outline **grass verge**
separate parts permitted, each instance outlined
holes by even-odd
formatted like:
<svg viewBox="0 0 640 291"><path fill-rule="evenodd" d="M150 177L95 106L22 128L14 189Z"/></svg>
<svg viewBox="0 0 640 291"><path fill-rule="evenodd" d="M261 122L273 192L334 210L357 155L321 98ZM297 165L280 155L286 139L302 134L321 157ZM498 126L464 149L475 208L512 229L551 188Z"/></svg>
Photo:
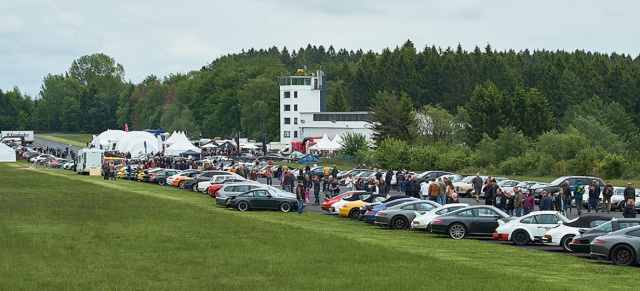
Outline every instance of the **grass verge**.
<svg viewBox="0 0 640 291"><path fill-rule="evenodd" d="M245 213L218 207L211 198L198 193L139 182L105 181L98 177L80 176L67 171L46 170L30 171L17 169L28 163L0 163L0 175L4 181L0 196L0 290L31 289L183 289L249 290L294 289L321 290L342 289L403 290L410 289L499 289L571 290L636 289L632 282L637 276L637 269L618 267L573 257L472 240L455 241L447 238L417 232L385 230L354 221L308 213L303 214L254 211Z"/></svg>
<svg viewBox="0 0 640 291"><path fill-rule="evenodd" d="M36 137L41 138L55 142L63 143L63 144L76 146L79 147L86 147L87 143L92 142L92 134L61 134L51 135L41 134L37 134Z"/></svg>

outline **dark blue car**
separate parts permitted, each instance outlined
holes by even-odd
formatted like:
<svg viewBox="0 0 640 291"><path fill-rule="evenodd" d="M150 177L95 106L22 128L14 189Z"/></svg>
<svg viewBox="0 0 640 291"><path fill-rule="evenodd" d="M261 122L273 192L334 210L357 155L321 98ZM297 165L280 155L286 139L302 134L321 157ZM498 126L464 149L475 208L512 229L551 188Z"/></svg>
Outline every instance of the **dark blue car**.
<svg viewBox="0 0 640 291"><path fill-rule="evenodd" d="M367 223L374 224L375 222L375 216L378 211L382 210L404 203L417 200L416 198L402 198L404 199L399 199L388 202L378 205L374 207L370 210L365 213L364 218L365 222Z"/></svg>

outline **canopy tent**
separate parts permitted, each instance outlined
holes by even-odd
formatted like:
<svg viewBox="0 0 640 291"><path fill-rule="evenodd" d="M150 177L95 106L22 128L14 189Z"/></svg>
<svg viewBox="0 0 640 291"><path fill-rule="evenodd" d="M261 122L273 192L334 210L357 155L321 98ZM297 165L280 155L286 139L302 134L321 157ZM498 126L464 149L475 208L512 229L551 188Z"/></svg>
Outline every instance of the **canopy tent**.
<svg viewBox="0 0 640 291"><path fill-rule="evenodd" d="M343 140L339 134L337 134L332 141L333 145L334 146L336 150L342 148L342 146Z"/></svg>
<svg viewBox="0 0 640 291"><path fill-rule="evenodd" d="M339 147L340 146L336 147L334 143L330 140L326 134L320 139L316 139L316 144L310 147L311 150L326 151L333 151L338 149Z"/></svg>
<svg viewBox="0 0 640 291"><path fill-rule="evenodd" d="M164 143L167 145L172 145L178 137L178 132L177 134L174 130L170 137L165 140Z"/></svg>
<svg viewBox="0 0 640 291"><path fill-rule="evenodd" d="M178 133L172 145L165 149L165 155L170 156L177 156L182 153L190 150L200 154L201 150L192 144L183 133Z"/></svg>
<svg viewBox="0 0 640 291"><path fill-rule="evenodd" d="M133 155L141 153L146 154L153 152L156 153L158 152L158 143L157 139L153 134L143 131L131 131L124 134L117 144L116 149L117 150L123 153L129 152Z"/></svg>
<svg viewBox="0 0 640 291"><path fill-rule="evenodd" d="M184 157L191 156L195 156L197 160L198 159L200 158L200 152L198 152L191 150L190 150L180 153L180 156Z"/></svg>
<svg viewBox="0 0 640 291"><path fill-rule="evenodd" d="M0 143L0 162L16 162L16 152L12 148L8 146L3 143Z"/></svg>
<svg viewBox="0 0 640 291"><path fill-rule="evenodd" d="M201 147L205 148L216 148L220 147L214 142L212 142L207 144Z"/></svg>
<svg viewBox="0 0 640 291"><path fill-rule="evenodd" d="M106 130L97 136L98 139L103 149L111 150L115 149L115 148L120 140L124 135L127 132L120 130Z"/></svg>

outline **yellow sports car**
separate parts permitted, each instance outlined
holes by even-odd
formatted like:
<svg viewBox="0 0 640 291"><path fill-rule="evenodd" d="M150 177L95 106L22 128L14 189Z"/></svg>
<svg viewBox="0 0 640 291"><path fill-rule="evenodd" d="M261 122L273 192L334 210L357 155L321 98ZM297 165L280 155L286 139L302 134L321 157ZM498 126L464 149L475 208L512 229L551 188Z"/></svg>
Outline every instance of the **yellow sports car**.
<svg viewBox="0 0 640 291"><path fill-rule="evenodd" d="M385 194L374 194L362 200L355 201L349 202L343 205L339 209L339 214L345 218L349 217L353 220L360 220L360 207L365 204L381 202L387 199L389 197Z"/></svg>

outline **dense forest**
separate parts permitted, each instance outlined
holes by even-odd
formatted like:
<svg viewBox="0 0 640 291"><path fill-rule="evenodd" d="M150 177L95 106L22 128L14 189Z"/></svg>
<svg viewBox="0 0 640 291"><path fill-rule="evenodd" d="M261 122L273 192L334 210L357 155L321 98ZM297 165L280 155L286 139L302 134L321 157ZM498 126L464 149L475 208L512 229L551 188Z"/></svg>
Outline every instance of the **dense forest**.
<svg viewBox="0 0 640 291"><path fill-rule="evenodd" d="M605 173L609 176L639 175L640 119L640 58L622 54L575 51L497 51L488 46L467 51L461 47L445 49L433 46L416 49L410 40L401 46L378 53L310 46L289 52L287 48L252 49L220 57L198 70L161 77L150 75L138 84L125 81L125 69L112 58L103 54L82 56L73 62L68 71L45 76L38 96L34 98L21 94L18 88L8 92L0 92L0 128L66 132L100 132L108 128L123 128L126 122L133 129L161 128L167 130L183 130L195 137L232 136L238 130L242 136L257 139L264 130L271 141L278 139L279 121L277 76L294 74L297 69L305 68L309 73L321 68L327 71L328 111L371 111L375 122L393 121L405 128L380 128L376 135L378 149L373 155L382 164L415 164L416 169L444 168L451 170L489 170L504 173L534 173L544 175L559 173ZM383 155L385 147L406 148L407 156L390 159Z"/></svg>

